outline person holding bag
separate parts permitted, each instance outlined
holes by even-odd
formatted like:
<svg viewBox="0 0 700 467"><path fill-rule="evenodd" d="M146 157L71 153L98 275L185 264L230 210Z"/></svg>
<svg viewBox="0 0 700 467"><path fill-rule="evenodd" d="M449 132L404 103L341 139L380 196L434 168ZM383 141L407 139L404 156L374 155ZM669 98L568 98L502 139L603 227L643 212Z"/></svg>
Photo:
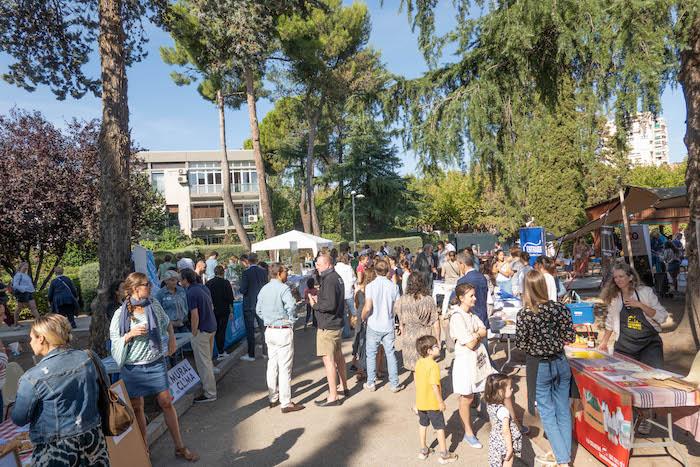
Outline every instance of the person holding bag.
<svg viewBox="0 0 700 467"><path fill-rule="evenodd" d="M452 372L453 392L459 395L459 412L465 431L464 441L473 448L479 449L483 447L475 435L472 427L470 410L474 395L484 391L486 378L495 371L491 365L485 345L487 333L483 321L471 311L476 303L475 288L470 284L463 283L457 286L448 314L450 337L455 340L455 355Z"/></svg>
<svg viewBox="0 0 700 467"><path fill-rule="evenodd" d="M565 305L549 300L546 280L542 273L532 270L525 274L523 286L523 309L517 314L516 347L526 353L526 374L528 393L528 411L535 414L535 400L544 429L553 451L540 458L543 463L556 461L559 466L567 466L571 462L572 422L569 400L572 374L563 348L576 339L570 311Z"/></svg>
<svg viewBox="0 0 700 467"><path fill-rule="evenodd" d="M157 401L163 412L165 421L175 445L175 456L191 462L197 461L200 457L184 445L180 431L177 413L173 405L169 387L165 357L175 351L176 344L172 326L166 313L158 302L150 300L151 284L144 273L133 272L124 280L125 301L114 313L110 327L111 350L112 356L120 368L120 372L130 398L131 404L143 438L147 446L146 423L144 408L144 396L157 395ZM168 333L168 350L164 353L161 338Z"/></svg>
<svg viewBox="0 0 700 467"><path fill-rule="evenodd" d="M109 466L110 464L98 406L100 391L98 380L98 369L86 352L68 348L71 338L71 327L65 316L49 314L36 320L30 331L30 345L35 355L42 358L39 363L25 373L19 380L17 396L11 414L12 421L19 426L30 425L29 435L34 447L31 465L36 466ZM99 370L105 371L98 360Z"/></svg>
<svg viewBox="0 0 700 467"><path fill-rule="evenodd" d="M77 326L75 320L75 316L79 310L79 306L78 293L71 279L63 275L63 267L57 266L54 270L55 276L50 285L48 293L48 300L51 305L53 311L66 317L74 330Z"/></svg>

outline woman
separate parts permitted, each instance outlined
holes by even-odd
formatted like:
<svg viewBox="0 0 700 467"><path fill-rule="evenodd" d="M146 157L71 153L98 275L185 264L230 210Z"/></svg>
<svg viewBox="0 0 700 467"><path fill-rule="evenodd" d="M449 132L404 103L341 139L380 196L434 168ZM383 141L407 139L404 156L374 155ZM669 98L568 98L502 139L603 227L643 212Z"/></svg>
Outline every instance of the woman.
<svg viewBox="0 0 700 467"><path fill-rule="evenodd" d="M456 254L453 250L447 253L445 261L443 263L441 270L441 275L446 284L456 284L457 281L461 276L460 264L457 260Z"/></svg>
<svg viewBox="0 0 700 467"><path fill-rule="evenodd" d="M185 289L178 285L179 277L177 271L166 271L163 277L163 282L162 286L155 295L155 298L160 304L167 315L173 328L175 333L188 332L185 322L188 314L188 308L187 295Z"/></svg>
<svg viewBox="0 0 700 467"><path fill-rule="evenodd" d="M510 258L504 258L497 272L496 282L500 290L511 295L513 292L511 279L517 271L514 266L520 267L520 250L516 247L510 249Z"/></svg>
<svg viewBox="0 0 700 467"><path fill-rule="evenodd" d="M408 287L405 294L394 303L394 312L398 319L400 332L397 341L397 348L402 349L403 366L410 371L414 371L416 362L420 357L417 352L416 342L419 337L426 335L434 335L440 343L440 326L437 307L421 275L412 275L408 282Z"/></svg>
<svg viewBox="0 0 700 467"><path fill-rule="evenodd" d="M574 341L575 337L571 313L563 304L549 300L546 281L542 273L532 269L525 276L523 287L523 308L517 315L516 344L519 349L526 353L526 373L528 392L528 408L531 413L535 413L533 398L537 403L537 409L540 415L544 429L553 451L553 456L559 466L568 466L571 461L571 442L572 422L569 401L571 381L571 371L564 350L564 346ZM551 462L552 454L548 453L542 460Z"/></svg>
<svg viewBox="0 0 700 467"><path fill-rule="evenodd" d="M410 263L406 258L400 262L403 272L401 280L401 287L402 293L406 293L408 286L408 282L411 275L411 267Z"/></svg>
<svg viewBox="0 0 700 467"><path fill-rule="evenodd" d="M123 301L124 293L124 280L116 280L111 283L108 291L108 295L111 299L111 304L108 309L105 310L109 322L111 323L115 310L120 307Z"/></svg>
<svg viewBox="0 0 700 467"><path fill-rule="evenodd" d="M130 273L124 283L124 287L126 298L120 308L115 311L110 327L111 353L120 368L120 372L130 398L142 436L146 441L146 421L144 411L144 396L157 395L157 400L163 412L166 423L176 447L174 456L193 462L198 460L199 456L185 447L180 431L177 414L171 400L167 375L167 369L164 357L174 352L176 344L172 326L166 313L158 302L149 300L151 293L151 285L145 273ZM168 333L168 348L167 355L163 351L161 338Z"/></svg>
<svg viewBox="0 0 700 467"><path fill-rule="evenodd" d="M35 320L38 319L39 315L34 297L35 288L31 278L28 274L29 264L26 262L22 262L13 278L12 285L13 293L17 302L14 312L14 326L19 328L19 314L23 308L29 308Z"/></svg>
<svg viewBox="0 0 700 467"><path fill-rule="evenodd" d="M574 246L573 252L574 254L574 277L582 277L586 275L588 270L589 257L590 249L588 245L583 238L579 238Z"/></svg>
<svg viewBox="0 0 700 467"><path fill-rule="evenodd" d="M541 273L544 277L547 285L547 293L549 301L557 301L558 297L557 289L557 285L555 279L551 273L549 272L552 264L552 262L548 257L544 256L539 256L535 261L534 269Z"/></svg>
<svg viewBox="0 0 700 467"><path fill-rule="evenodd" d="M32 458L32 466L110 466L105 438L101 428L101 421L98 409L99 390L97 369L89 355L80 350L75 350L68 347L71 340L71 327L65 316L50 314L35 320L30 331L30 345L35 355L42 358L37 365L27 371L19 380L17 394L11 417L16 426L30 425L29 435L34 447Z"/></svg>
<svg viewBox="0 0 700 467"><path fill-rule="evenodd" d="M681 255L680 250L676 247L672 241L667 241L665 245L662 257L666 267L666 270L670 276L673 284L674 291L678 293L678 278L680 270L680 261Z"/></svg>
<svg viewBox="0 0 700 467"><path fill-rule="evenodd" d="M605 325L605 332L599 346L601 350L608 352L610 338L614 333L617 339L614 345L614 351L619 352L654 368L662 368L664 362L662 341L659 335L661 331L661 324L668 318L668 312L660 303L652 288L642 285L637 273L626 263L617 263L612 270L613 278L605 287L601 296L602 300L607 304L607 315Z"/></svg>
<svg viewBox="0 0 700 467"><path fill-rule="evenodd" d="M366 322L360 319L358 323L359 327L356 333L352 348L353 354L353 360L350 369L354 366L357 370L357 375L358 380L362 380L366 379L366 332L367 326ZM369 267L363 271L363 281L356 284L354 298L356 310L362 310L365 302L365 287L376 278L376 273L373 267Z"/></svg>

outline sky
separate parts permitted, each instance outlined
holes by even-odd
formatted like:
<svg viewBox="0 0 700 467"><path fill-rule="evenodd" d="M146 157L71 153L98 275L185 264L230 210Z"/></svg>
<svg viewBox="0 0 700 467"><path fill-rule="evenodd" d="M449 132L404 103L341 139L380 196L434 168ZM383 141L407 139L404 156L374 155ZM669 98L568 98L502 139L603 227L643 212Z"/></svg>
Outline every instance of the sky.
<svg viewBox="0 0 700 467"><path fill-rule="evenodd" d="M159 54L160 46L172 46L172 41L167 33L154 27L148 27L148 58L128 69L130 124L135 144L149 150L197 150L218 148L218 117L214 105L202 99L196 89L196 85L181 87L176 86L168 75L174 68L163 63ZM405 11L399 11L397 0L384 0L383 5L377 0L367 0L372 27L369 45L380 51L389 71L410 78L418 77L428 69L417 45L417 34L412 32ZM84 119L101 118L101 100L89 94L79 100L69 98L59 102L48 88L42 87L31 93L0 81L0 114L6 114L12 107L41 111L48 119L60 127L73 118ZM663 116L667 122L669 134L670 158L672 162L681 161L687 153L683 140L686 114L684 101L681 89L666 89L662 96ZM241 110L227 110L227 140L229 148L240 148L250 134L247 111L244 106ZM443 0L436 9L436 27L439 32L451 29L456 24L450 1ZM403 164L400 174L415 173L415 156L401 147L400 141L395 140ZM274 105L268 100L262 100L257 104L260 121ZM93 76L99 76L99 64L96 57L85 68L93 71ZM4 72L10 62L7 56L0 56L0 73Z"/></svg>

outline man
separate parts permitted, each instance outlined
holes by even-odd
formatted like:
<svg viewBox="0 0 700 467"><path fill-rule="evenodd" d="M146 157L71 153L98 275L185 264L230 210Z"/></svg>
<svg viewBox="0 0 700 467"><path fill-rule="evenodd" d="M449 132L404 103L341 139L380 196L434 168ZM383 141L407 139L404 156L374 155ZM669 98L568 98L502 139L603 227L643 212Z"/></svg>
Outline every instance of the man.
<svg viewBox="0 0 700 467"><path fill-rule="evenodd" d="M460 253L457 257L459 263L463 265L465 272L463 276L458 280L456 284L471 284L475 289L475 294L476 302L473 309L473 313L481 319L487 329L489 329L489 324L487 310L488 284L486 277L475 268L475 264L474 257L464 253ZM450 299L454 298L454 290Z"/></svg>
<svg viewBox="0 0 700 467"><path fill-rule="evenodd" d="M212 359L212 351L213 339L216 328L216 320L213 307L212 298L209 291L205 286L198 284L195 272L191 269L184 269L181 273L181 285L186 289L192 333L191 344L195 360L196 368L203 385L203 394L193 400L196 404L217 401L217 392Z"/></svg>
<svg viewBox="0 0 700 467"><path fill-rule="evenodd" d="M370 391L375 391L376 369L376 357L380 342L384 349L389 374L390 390L395 393L400 391L405 387L399 384L398 371L398 366L394 348L395 339L393 306L399 295L398 286L388 279L389 265L385 260L380 260L375 263L376 278L365 287L365 303L362 313L362 319L367 321L366 342L367 381L363 386Z"/></svg>
<svg viewBox="0 0 700 467"><path fill-rule="evenodd" d="M241 360L251 362L255 360L255 324L256 320L263 336L262 353L264 358L268 356L267 349L264 339L265 328L262 320L255 313L258 295L263 286L267 283L267 273L258 264L257 254L251 253L248 257L249 267L242 273L240 291L243 296L243 302L244 320L246 332L248 351L247 355L242 355Z"/></svg>
<svg viewBox="0 0 700 467"><path fill-rule="evenodd" d="M176 256L177 261L176 265L179 273L180 272L185 269L189 269L193 270L195 269L195 265L192 259L185 257L182 253L178 253Z"/></svg>
<svg viewBox="0 0 700 467"><path fill-rule="evenodd" d="M210 279L214 278L216 274L215 271L216 266L218 266L218 258L219 254L215 251L212 251L209 256L205 263L206 268L205 271L205 283L209 281Z"/></svg>
<svg viewBox="0 0 700 467"><path fill-rule="evenodd" d="M75 320L75 315L79 308L78 297L78 293L71 279L63 275L63 268L58 265L55 269L55 276L50 285L48 293L48 300L51 305L53 312L60 314L66 317L74 330L77 326Z"/></svg>
<svg viewBox="0 0 700 467"><path fill-rule="evenodd" d="M522 296L524 280L526 275L532 268L529 262L530 258L529 254L525 251L521 251L519 258L519 266L516 272L511 279L512 285L512 290L514 295L518 296Z"/></svg>
<svg viewBox="0 0 700 467"><path fill-rule="evenodd" d="M338 398L336 373L340 375L342 385L346 398L348 394L346 371L346 364L341 350L343 319L345 304L344 295L345 297L344 285L341 278L332 266L330 256L326 254L320 254L316 262L316 268L319 275L320 288L317 296L310 295L308 299L314 309L318 327L316 336L317 356L322 357L328 382L329 392L327 399L314 401L316 405L321 407L340 406L342 401Z"/></svg>
<svg viewBox="0 0 700 467"><path fill-rule="evenodd" d="M173 269L177 269L177 265L174 263L172 263L172 257L169 253L164 256L164 262L159 265L158 270L158 278L162 281L164 276L167 271Z"/></svg>
<svg viewBox="0 0 700 467"><path fill-rule="evenodd" d="M292 403L291 398L291 379L294 350L293 336L294 330L296 301L292 295L290 288L286 285L287 277L287 269L280 263L276 262L269 265L269 275L270 281L260 289L256 306L256 315L263 320L265 327L265 340L268 346L267 381L269 392L269 403L270 409L280 404L282 413L295 412L304 409L303 405Z"/></svg>
<svg viewBox="0 0 700 467"><path fill-rule="evenodd" d="M355 273L349 263L350 261L347 253L340 254L340 256L338 261L335 266L336 271L343 281L344 287L345 310L343 316L343 332L342 337L345 339L350 337L350 315L356 315L356 311L354 307L354 301L353 288L356 281Z"/></svg>
<svg viewBox="0 0 700 467"><path fill-rule="evenodd" d="M234 300L231 284L224 277L225 271L223 266L217 265L214 270L214 277L207 282L206 286L211 294L216 322L216 333L215 340L217 347L219 361L229 356L225 350L225 342L226 328L228 323L229 317L232 313L231 306Z"/></svg>

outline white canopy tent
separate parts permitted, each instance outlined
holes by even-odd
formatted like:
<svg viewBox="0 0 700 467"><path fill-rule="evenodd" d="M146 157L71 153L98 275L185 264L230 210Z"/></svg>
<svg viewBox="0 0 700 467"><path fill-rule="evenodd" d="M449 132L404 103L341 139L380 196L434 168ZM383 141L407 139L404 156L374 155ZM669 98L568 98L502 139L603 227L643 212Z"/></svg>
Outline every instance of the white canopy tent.
<svg viewBox="0 0 700 467"><path fill-rule="evenodd" d="M292 230L283 234L258 242L252 244L251 248L251 252L266 251L293 250L306 249L311 249L315 256L322 247L333 247L333 241L295 230Z"/></svg>

